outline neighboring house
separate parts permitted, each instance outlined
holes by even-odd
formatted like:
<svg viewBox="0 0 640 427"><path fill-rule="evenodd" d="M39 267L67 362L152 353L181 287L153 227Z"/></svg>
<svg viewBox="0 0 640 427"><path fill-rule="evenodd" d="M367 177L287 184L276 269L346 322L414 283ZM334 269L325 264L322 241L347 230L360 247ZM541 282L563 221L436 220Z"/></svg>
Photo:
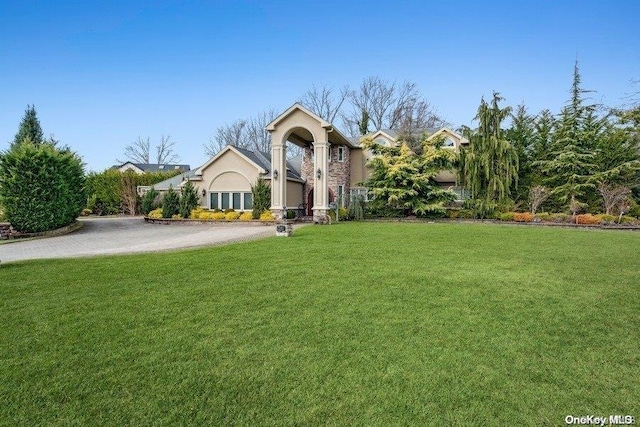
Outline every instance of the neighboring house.
<svg viewBox="0 0 640 427"><path fill-rule="evenodd" d="M122 172L125 172L130 170L140 174L147 172L167 172L171 171L178 170L182 172L186 172L190 170L190 165L168 164L150 164L138 163L126 162L125 164L112 166L111 170L112 169L116 169Z"/></svg>
<svg viewBox="0 0 640 427"><path fill-rule="evenodd" d="M347 138L332 125L299 104L295 104L269 123L266 130L271 133L272 147L271 154L228 146L196 170L165 181L154 186L159 191L166 191L171 184L177 191L188 180L192 181L200 197L200 206L210 209L222 209L251 210L253 203L250 187L260 178L267 180L272 188L271 210L280 219L286 209L298 209L318 222L323 221L334 202L346 206L354 196L367 197L367 188L362 185L370 176L366 164L373 154L361 147L361 139L367 138L386 146L398 145L398 133L392 130L383 130L372 133L362 138ZM463 136L447 128L433 130L429 138L443 137L445 147L456 150L469 142ZM463 198L463 190L456 186L456 171L441 171L436 178L442 187L454 190ZM287 160L286 144L293 144L302 148L303 156Z"/></svg>

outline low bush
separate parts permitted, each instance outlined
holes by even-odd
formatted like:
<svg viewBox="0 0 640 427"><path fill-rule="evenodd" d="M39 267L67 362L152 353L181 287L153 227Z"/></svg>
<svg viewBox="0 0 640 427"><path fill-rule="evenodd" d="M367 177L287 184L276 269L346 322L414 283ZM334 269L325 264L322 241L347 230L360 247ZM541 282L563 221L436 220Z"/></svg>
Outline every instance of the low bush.
<svg viewBox="0 0 640 427"><path fill-rule="evenodd" d="M262 221L272 221L275 219L271 211L270 210L266 210L260 215L259 219Z"/></svg>
<svg viewBox="0 0 640 427"><path fill-rule="evenodd" d="M242 221L250 221L253 219L253 215L252 212L244 212L240 215L239 219Z"/></svg>
<svg viewBox="0 0 640 427"><path fill-rule="evenodd" d="M223 211L217 208L216 208L211 211L215 213L220 212L221 212Z"/></svg>
<svg viewBox="0 0 640 427"><path fill-rule="evenodd" d="M240 216L241 214L237 212L233 211L225 214L225 219L228 220L237 220Z"/></svg>
<svg viewBox="0 0 640 427"><path fill-rule="evenodd" d="M600 224L601 220L598 217L591 214L580 214L575 216L575 223L578 224L587 225Z"/></svg>
<svg viewBox="0 0 640 427"><path fill-rule="evenodd" d="M514 216L513 220L517 222L531 222L534 218L533 214L529 212L516 212L515 214L514 212Z"/></svg>
<svg viewBox="0 0 640 427"><path fill-rule="evenodd" d="M200 215L206 211L201 207L197 207L197 208L191 210L189 217L191 219L200 219Z"/></svg>
<svg viewBox="0 0 640 427"><path fill-rule="evenodd" d="M502 221L514 221L515 216L515 212L505 212L507 213L501 213L499 219Z"/></svg>
<svg viewBox="0 0 640 427"><path fill-rule="evenodd" d="M163 209L161 208L157 208L149 212L148 217L152 219L160 219L163 217L162 214Z"/></svg>
<svg viewBox="0 0 640 427"><path fill-rule="evenodd" d="M213 212L211 215L211 219L218 220L223 220L226 218L226 214L223 212Z"/></svg>
<svg viewBox="0 0 640 427"><path fill-rule="evenodd" d="M548 222L552 221L551 214L544 212L540 213L536 213L535 215L535 218L539 220L544 222Z"/></svg>
<svg viewBox="0 0 640 427"><path fill-rule="evenodd" d="M549 216L551 221L557 223L562 223L569 222L571 218L571 216L563 213L554 213Z"/></svg>
<svg viewBox="0 0 640 427"><path fill-rule="evenodd" d="M604 224L612 224L616 222L617 221L617 217L613 215L605 214L599 214L594 216L599 219L599 223Z"/></svg>
<svg viewBox="0 0 640 427"><path fill-rule="evenodd" d="M348 209L344 208L345 207L340 207L338 210L338 212L340 220L346 220L350 219L349 217L349 213Z"/></svg>
<svg viewBox="0 0 640 427"><path fill-rule="evenodd" d="M84 216L90 216L88 215L92 214L92 210L87 208L83 208L85 209L82 209L81 215Z"/></svg>
<svg viewBox="0 0 640 427"><path fill-rule="evenodd" d="M640 221L634 217L625 215L624 217L623 215L620 221L621 224L627 224L640 225Z"/></svg>
<svg viewBox="0 0 640 427"><path fill-rule="evenodd" d="M471 219L475 217L473 210L467 209L462 209L458 211L458 218L463 219Z"/></svg>
<svg viewBox="0 0 640 427"><path fill-rule="evenodd" d="M175 214L171 216L171 219L181 219L183 218L182 215L178 214Z"/></svg>
<svg viewBox="0 0 640 427"><path fill-rule="evenodd" d="M224 210L224 212L225 214L233 212L235 212L235 210L231 208L228 208Z"/></svg>

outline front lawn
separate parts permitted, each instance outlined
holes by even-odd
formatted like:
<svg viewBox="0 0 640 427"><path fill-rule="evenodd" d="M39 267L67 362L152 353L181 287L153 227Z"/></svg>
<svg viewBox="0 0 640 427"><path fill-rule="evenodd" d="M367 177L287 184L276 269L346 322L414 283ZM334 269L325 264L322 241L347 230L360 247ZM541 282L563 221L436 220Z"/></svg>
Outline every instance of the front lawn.
<svg viewBox="0 0 640 427"><path fill-rule="evenodd" d="M640 415L640 233L473 224L338 223L332 226L308 226L296 231L292 238L273 238L227 246L159 254L3 264L0 268L0 425L497 425L564 425L565 415Z"/></svg>

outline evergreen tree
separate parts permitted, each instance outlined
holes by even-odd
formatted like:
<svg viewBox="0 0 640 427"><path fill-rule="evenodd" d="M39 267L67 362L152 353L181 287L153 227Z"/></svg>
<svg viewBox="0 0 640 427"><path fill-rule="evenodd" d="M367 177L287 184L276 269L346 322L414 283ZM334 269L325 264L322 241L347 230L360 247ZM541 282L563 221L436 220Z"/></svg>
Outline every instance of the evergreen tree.
<svg viewBox="0 0 640 427"><path fill-rule="evenodd" d="M26 138L33 144L38 145L45 142L44 136L34 105L31 106L27 106L27 108L21 122L17 133L12 144L12 147L22 143Z"/></svg>
<svg viewBox="0 0 640 427"><path fill-rule="evenodd" d="M596 169L595 155L600 126L594 115L595 106L585 106L582 94L587 92L580 87L581 80L577 60L575 64L570 100L562 110L553 133L548 158L537 162L544 177L542 183L551 189L550 194L560 206L569 206L574 215L581 206L585 206L584 201L587 191L596 189L592 179Z"/></svg>
<svg viewBox="0 0 640 427"><path fill-rule="evenodd" d="M170 218L174 215L179 213L180 202L180 198L179 193L174 190L171 185L168 190L165 194L163 198L162 205L162 218Z"/></svg>
<svg viewBox="0 0 640 427"><path fill-rule="evenodd" d="M151 189L146 192L142 199L141 208L142 214L146 215L157 207L157 203L156 200L159 196L159 192L152 186Z"/></svg>
<svg viewBox="0 0 640 427"><path fill-rule="evenodd" d="M271 188L264 179L258 178L255 185L251 187L253 202L253 208L252 215L253 219L258 219L262 213L270 209L271 203Z"/></svg>
<svg viewBox="0 0 640 427"><path fill-rule="evenodd" d="M511 127L507 132L507 138L514 148L518 157L519 165L517 187L514 185L511 190L514 195L515 201L523 201L527 200L533 179L533 172L532 167L534 148L535 117L527 113L527 108L523 105L519 105L515 114L512 114L512 122Z"/></svg>
<svg viewBox="0 0 640 427"><path fill-rule="evenodd" d="M441 188L435 178L437 174L443 170L451 170L456 166L457 154L452 150L443 148L443 141L439 139L429 140L425 137L422 144L422 154L418 155L413 152L405 142L398 147L385 147L369 140L363 143L363 147L371 150L374 155L367 165L371 170L371 178L364 183L374 197L369 206L374 210L395 212L399 214L412 214L422 216L432 213L442 215L445 211L445 203L455 200L455 195L452 191Z"/></svg>
<svg viewBox="0 0 640 427"><path fill-rule="evenodd" d="M182 194L180 198L179 206L180 214L183 218L189 218L191 211L197 207L199 203L199 199L196 191L191 181L187 181L182 188Z"/></svg>
<svg viewBox="0 0 640 427"><path fill-rule="evenodd" d="M518 159L517 152L508 140L501 124L511 111L510 107L500 108L499 103L503 98L494 91L491 106L482 98L475 120L479 120L479 127L474 131L464 130L470 142L468 147L461 150L460 163L460 175L462 183L467 187L472 197L467 203L479 217L485 217L495 211L498 205L508 203L512 188L517 185L518 175Z"/></svg>

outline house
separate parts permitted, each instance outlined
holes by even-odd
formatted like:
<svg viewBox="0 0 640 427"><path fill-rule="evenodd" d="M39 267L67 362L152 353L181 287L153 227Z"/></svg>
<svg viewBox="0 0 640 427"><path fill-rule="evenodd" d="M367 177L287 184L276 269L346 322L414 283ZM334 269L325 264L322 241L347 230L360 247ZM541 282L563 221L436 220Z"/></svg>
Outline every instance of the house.
<svg viewBox="0 0 640 427"><path fill-rule="evenodd" d="M361 184L368 179L369 173L366 164L373 154L362 148L360 138L348 138L332 125L299 104L294 104L268 124L267 130L271 135L272 153L252 151L232 146L228 146L190 174L180 176L155 185L156 190L165 191L171 185L177 189L188 178L197 189L202 207L210 209L221 209L250 210L252 206L251 186L260 178L267 180L272 188L271 211L280 219L286 210L297 209L317 222L323 221L334 202L346 207L352 198L359 195L366 198L368 189ZM464 137L448 128L434 130L429 138L443 137L445 146L455 150L469 142ZM398 143L398 133L392 130L381 130L365 136L383 145L392 146ZM462 190L456 186L455 171L441 171L436 178L441 186L458 191L462 198ZM287 154L288 143L302 148L302 156L288 159Z"/></svg>
<svg viewBox="0 0 640 427"><path fill-rule="evenodd" d="M111 170L112 169L116 169L122 172L125 172L130 170L135 172L138 174L142 174L146 172L167 172L175 170L185 172L190 170L190 165L170 164L149 164L141 163L125 162L124 164L112 166Z"/></svg>

